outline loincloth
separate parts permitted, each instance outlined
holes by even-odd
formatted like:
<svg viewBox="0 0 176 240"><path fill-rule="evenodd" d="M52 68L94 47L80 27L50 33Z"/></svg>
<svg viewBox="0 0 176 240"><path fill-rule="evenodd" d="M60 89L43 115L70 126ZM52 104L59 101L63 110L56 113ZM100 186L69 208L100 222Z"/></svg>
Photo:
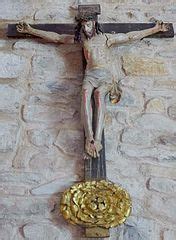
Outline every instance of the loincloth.
<svg viewBox="0 0 176 240"><path fill-rule="evenodd" d="M87 70L84 77L83 84L83 85L87 83L88 82L92 84L94 88L97 88L103 85L110 84L114 83L113 82L113 76L111 72L107 69L103 68L92 68L94 69Z"/></svg>
<svg viewBox="0 0 176 240"><path fill-rule="evenodd" d="M85 76L83 82L83 86L87 84L87 83L91 84L94 88L104 87L106 94L109 93L109 97L111 102L114 104L118 103L121 97L122 91L117 82L115 81L113 76L111 72L108 70L104 68L93 68L95 69L88 70L86 71Z"/></svg>

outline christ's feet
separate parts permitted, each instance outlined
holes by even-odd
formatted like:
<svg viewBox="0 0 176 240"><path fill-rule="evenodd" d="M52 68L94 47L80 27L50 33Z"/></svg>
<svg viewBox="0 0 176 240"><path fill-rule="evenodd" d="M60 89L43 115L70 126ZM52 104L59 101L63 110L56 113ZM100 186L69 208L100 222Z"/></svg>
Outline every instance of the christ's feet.
<svg viewBox="0 0 176 240"><path fill-rule="evenodd" d="M92 157L96 158L94 157L96 157L96 152L95 141L93 140L86 139L85 148L86 153Z"/></svg>
<svg viewBox="0 0 176 240"><path fill-rule="evenodd" d="M99 141L92 140L86 139L85 148L87 154L92 157L95 158L99 157L99 152L102 148L101 142Z"/></svg>
<svg viewBox="0 0 176 240"><path fill-rule="evenodd" d="M96 150L98 154L97 156L99 156L99 154L100 150L104 147L102 147L101 141L97 140L95 140L95 144Z"/></svg>

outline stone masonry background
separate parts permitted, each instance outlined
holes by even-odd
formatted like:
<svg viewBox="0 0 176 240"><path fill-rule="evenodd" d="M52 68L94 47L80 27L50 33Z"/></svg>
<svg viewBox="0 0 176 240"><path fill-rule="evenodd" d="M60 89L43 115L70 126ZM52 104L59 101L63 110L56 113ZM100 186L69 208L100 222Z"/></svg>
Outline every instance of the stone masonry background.
<svg viewBox="0 0 176 240"><path fill-rule="evenodd" d="M83 180L83 163L82 159L83 141L83 133L80 124L80 94L82 78L82 59L81 50L79 46L49 44L39 40L21 39L7 39L6 34L7 24L25 20L31 23L70 23L74 21L75 12L68 9L74 2L70 0L63 1L55 0L0 0L0 151L0 240L21 240L25 239L46 240L77 240L84 239L81 228L69 225L61 217L58 209L60 193L75 182ZM120 104L114 106L107 101L107 108L105 132L106 143L107 171L109 179L120 184L130 192L133 202L133 211L131 216L123 226L111 230L110 240L176 240L176 234L176 39L156 39L148 38L133 44L120 47L111 52L115 67L119 60L122 67L121 84L123 95ZM101 3L102 13L99 22L150 22L154 18L173 23L176 27L176 0L96 0L94 1L79 1L83 4L90 3Z"/></svg>

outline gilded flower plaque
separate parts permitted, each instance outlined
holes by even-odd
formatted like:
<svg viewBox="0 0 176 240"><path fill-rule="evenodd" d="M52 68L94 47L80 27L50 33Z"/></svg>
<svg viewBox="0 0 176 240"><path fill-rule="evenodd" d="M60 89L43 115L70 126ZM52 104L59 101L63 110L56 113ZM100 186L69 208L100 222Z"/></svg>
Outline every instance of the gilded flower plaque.
<svg viewBox="0 0 176 240"><path fill-rule="evenodd" d="M123 223L130 214L132 205L130 197L128 193L123 188L105 180L99 181L88 181L75 184L64 192L61 199L61 212L65 219L69 222L73 224L77 224L86 227L99 227L108 228L117 226Z"/></svg>

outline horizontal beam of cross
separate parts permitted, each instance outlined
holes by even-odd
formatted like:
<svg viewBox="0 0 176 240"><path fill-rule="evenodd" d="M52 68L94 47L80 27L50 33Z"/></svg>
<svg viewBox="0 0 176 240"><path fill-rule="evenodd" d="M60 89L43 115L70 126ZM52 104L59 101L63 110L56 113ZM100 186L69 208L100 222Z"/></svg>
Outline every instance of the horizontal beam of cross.
<svg viewBox="0 0 176 240"><path fill-rule="evenodd" d="M100 23L104 32L107 33L126 33L131 31L135 31L147 29L152 27L156 24L152 23ZM42 30L55 32L61 34L69 34L74 35L74 29L76 25L74 24L31 24L32 27ZM9 24L8 27L7 36L9 37L22 38L27 37L31 37L31 35L27 34L20 34L16 29L16 24ZM174 37L174 33L173 24L169 22L169 30L166 32L160 32L148 37L161 38L170 38Z"/></svg>

